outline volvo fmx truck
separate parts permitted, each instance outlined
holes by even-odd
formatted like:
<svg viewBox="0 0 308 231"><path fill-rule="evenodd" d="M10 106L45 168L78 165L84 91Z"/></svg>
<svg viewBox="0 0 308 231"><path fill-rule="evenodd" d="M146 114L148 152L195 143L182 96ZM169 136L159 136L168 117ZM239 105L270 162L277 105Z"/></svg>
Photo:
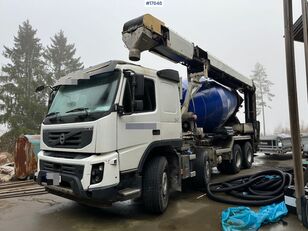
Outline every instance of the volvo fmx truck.
<svg viewBox="0 0 308 231"><path fill-rule="evenodd" d="M48 112L41 126L41 150L38 156L38 169L36 177L38 183L45 186L48 192L92 206L102 206L129 199L140 198L149 212L162 213L167 209L170 192L182 190L187 185L201 189L205 189L210 180L212 167L217 167L221 173L237 173L243 168L250 168L253 162L253 156L256 151L259 138L259 124L256 118L256 110L255 87L252 81L217 59L204 50L175 33L161 21L148 14L124 23L122 38L129 51L129 58L133 63L115 60L106 62L86 69L74 72L59 79L51 89ZM143 51L149 51L173 62L187 66L187 80L182 81L177 71L170 69L154 70L136 64ZM245 122L241 123L237 116L240 107L244 108ZM44 85L36 90L42 90Z"/></svg>

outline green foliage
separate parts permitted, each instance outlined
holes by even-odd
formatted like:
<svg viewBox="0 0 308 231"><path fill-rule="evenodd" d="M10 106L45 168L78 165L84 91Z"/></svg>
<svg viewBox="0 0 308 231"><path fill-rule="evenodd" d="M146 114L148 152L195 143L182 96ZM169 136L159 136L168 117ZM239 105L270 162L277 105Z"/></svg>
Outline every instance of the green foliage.
<svg viewBox="0 0 308 231"><path fill-rule="evenodd" d="M13 134L20 134L25 133L29 134L38 133L40 128L40 124L46 112L46 94L43 93L35 94L35 88L40 85L47 84L51 81L50 76L47 75L44 61L42 56L43 52L42 45L36 35L36 30L34 30L28 21L25 21L19 28L17 36L14 39L14 47L12 48L4 47L3 56L11 61L1 68L5 77L1 77L0 100L0 108L1 112L0 119L0 123L6 124Z"/></svg>
<svg viewBox="0 0 308 231"><path fill-rule="evenodd" d="M45 51L44 56L48 65L49 70L52 74L54 81L65 75L69 73L83 68L83 64L80 60L80 57L75 58L76 49L73 44L68 44L67 39L64 35L64 32L61 30L59 33L55 34L53 38L51 38L52 43Z"/></svg>
<svg viewBox="0 0 308 231"><path fill-rule="evenodd" d="M10 130L2 135L0 141L0 152L5 151L10 153L14 153L15 143L17 139L20 135L21 133L17 130Z"/></svg>
<svg viewBox="0 0 308 231"><path fill-rule="evenodd" d="M9 60L7 64L2 67L2 76L0 76L0 124L5 124L10 130L0 137L0 151L12 151L16 138L22 134L38 134L40 131L40 125L47 111L47 105L48 91L35 93L36 86L45 85L52 85L56 79L70 72L83 68L83 64L80 61L80 57L75 58L75 51L74 44L68 44L67 40L62 30L51 39L51 45L44 49L39 38L36 37L37 31L33 29L28 20L20 24L17 36L14 37L14 46L11 48L4 46L3 56Z"/></svg>

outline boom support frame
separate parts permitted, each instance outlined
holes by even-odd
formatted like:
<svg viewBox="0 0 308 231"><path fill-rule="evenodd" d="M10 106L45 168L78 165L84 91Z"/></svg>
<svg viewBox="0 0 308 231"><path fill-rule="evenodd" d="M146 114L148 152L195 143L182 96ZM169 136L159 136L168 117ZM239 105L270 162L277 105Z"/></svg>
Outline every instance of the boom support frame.
<svg viewBox="0 0 308 231"><path fill-rule="evenodd" d="M257 130L258 128L258 123L256 119L255 88L252 80L246 77L227 65L193 43L188 41L167 27L164 22L163 22L149 14L144 15L126 22L123 27L122 35L122 39L129 51L129 58L133 61L140 61L141 52L145 51L149 51L175 63L180 63L187 67L188 79L188 95L187 93L182 108L182 115L187 112L190 100L198 90L200 87L200 77L209 77L223 85L243 93L245 100L245 119L246 123L252 123Z"/></svg>

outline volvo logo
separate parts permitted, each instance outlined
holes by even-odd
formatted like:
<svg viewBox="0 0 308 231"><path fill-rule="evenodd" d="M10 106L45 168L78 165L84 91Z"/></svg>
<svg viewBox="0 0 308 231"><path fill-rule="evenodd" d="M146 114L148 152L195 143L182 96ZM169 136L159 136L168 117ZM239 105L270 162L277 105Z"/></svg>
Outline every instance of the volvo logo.
<svg viewBox="0 0 308 231"><path fill-rule="evenodd" d="M63 133L61 133L59 140L60 144L62 144L62 146L65 142L65 134Z"/></svg>

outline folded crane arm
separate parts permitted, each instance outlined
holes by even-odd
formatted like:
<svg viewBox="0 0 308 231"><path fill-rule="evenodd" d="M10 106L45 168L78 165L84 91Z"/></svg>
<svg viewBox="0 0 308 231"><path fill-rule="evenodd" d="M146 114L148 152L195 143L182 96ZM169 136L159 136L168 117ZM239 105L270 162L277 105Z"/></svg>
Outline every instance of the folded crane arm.
<svg viewBox="0 0 308 231"><path fill-rule="evenodd" d="M140 60L141 53L144 51L150 51L164 58L176 63L180 63L187 66L188 74L205 73L211 78L220 83L231 88L244 91L254 91L254 86L252 80L244 76L218 59L214 57L204 50L179 35L166 26L165 23L149 14L147 14L129 21L124 24L122 35L123 41L129 50L129 56L130 60L136 61Z"/></svg>

